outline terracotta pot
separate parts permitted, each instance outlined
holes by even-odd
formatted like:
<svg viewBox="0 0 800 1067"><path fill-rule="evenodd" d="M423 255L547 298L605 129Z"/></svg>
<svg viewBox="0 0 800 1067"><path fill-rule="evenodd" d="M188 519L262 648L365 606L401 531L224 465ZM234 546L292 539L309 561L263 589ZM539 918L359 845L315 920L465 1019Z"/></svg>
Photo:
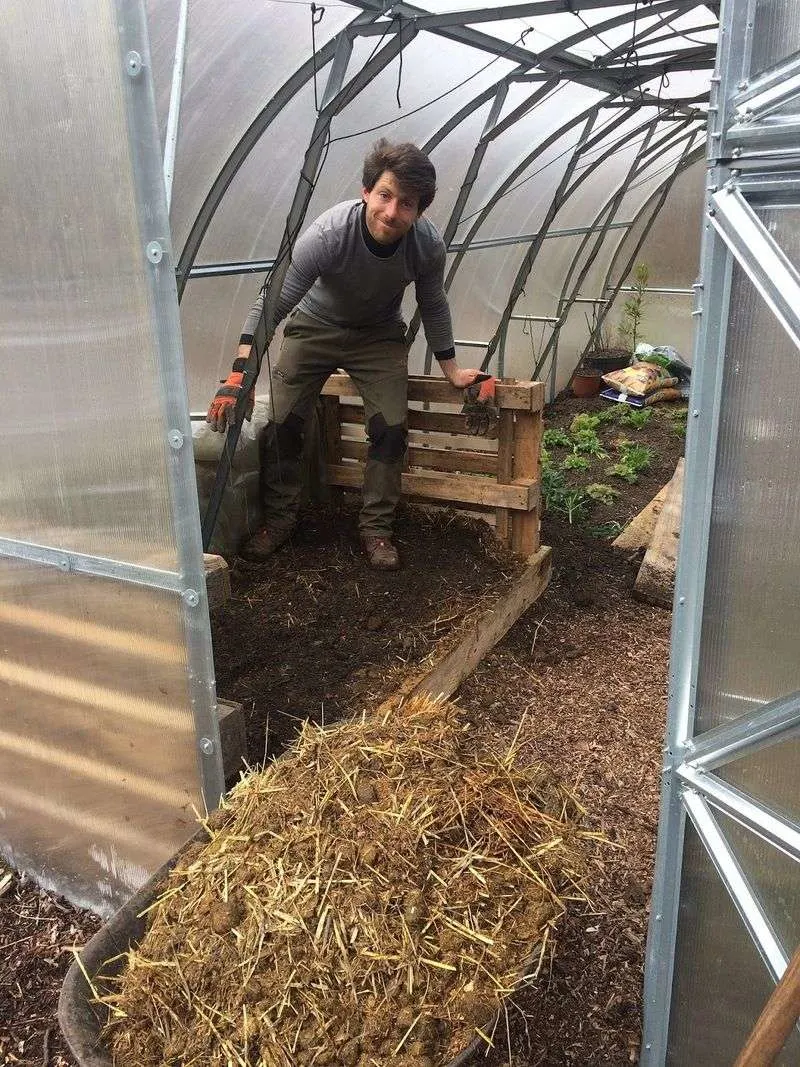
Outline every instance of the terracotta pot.
<svg viewBox="0 0 800 1067"><path fill-rule="evenodd" d="M599 375L584 373L577 373L573 378L571 385L571 389L575 397L586 398L599 394L602 386L602 381Z"/></svg>

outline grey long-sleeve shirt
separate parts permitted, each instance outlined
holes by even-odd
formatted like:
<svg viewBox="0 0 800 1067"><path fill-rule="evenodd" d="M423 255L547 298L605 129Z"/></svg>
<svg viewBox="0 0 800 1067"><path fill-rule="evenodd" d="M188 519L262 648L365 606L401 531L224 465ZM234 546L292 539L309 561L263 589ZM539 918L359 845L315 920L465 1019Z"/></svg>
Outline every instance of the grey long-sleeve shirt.
<svg viewBox="0 0 800 1067"><path fill-rule="evenodd" d="M362 201L348 201L334 206L317 218L296 242L290 266L285 277L276 311L276 326L295 306L326 323L348 327L372 326L387 322L403 322L401 306L405 288L413 282L427 341L434 351L445 359L452 355L453 337L450 311L443 283L446 256L444 243L436 228L423 216L418 219L389 257L379 256L370 250L362 229ZM242 341L251 340L263 308L263 289L247 316L242 332Z"/></svg>

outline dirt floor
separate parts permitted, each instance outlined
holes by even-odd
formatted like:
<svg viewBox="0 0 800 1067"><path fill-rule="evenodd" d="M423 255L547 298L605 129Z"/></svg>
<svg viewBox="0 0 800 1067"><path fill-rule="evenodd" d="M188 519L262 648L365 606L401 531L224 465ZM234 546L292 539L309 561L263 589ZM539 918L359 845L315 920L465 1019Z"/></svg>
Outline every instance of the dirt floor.
<svg viewBox="0 0 800 1067"><path fill-rule="evenodd" d="M655 450L651 464L635 484L621 486L622 495L578 527L545 514L541 541L553 547L554 572L550 587L465 683L456 698L474 726L476 743L494 746L518 732L530 757L554 765L588 811L588 823L609 839L595 854L590 904L575 900L560 928L554 959L536 987L520 995L495 1035L496 1047L484 1063L517 1067L621 1065L638 1062L642 971L657 815L659 754L664 729L670 613L633 600L632 590L639 559L621 557L587 531L600 523L628 521L670 477L684 442L668 414L659 412L643 427L625 433ZM219 694L245 704L251 760L279 751L304 715L328 722L387 693L467 616L509 585L519 564L499 550L483 527L446 514L433 517L406 510L397 531L405 568L397 574L373 574L358 554L354 505L347 503L335 513L320 510L269 566L233 569L234 600L212 619ZM98 927L98 921L0 868L0 1064L72 1065L54 1020L58 991L73 951ZM600 409L602 401L561 400L548 416L548 427L568 426L576 412ZM600 468L598 459L595 481L613 482ZM600 435L609 440L620 430L612 425Z"/></svg>

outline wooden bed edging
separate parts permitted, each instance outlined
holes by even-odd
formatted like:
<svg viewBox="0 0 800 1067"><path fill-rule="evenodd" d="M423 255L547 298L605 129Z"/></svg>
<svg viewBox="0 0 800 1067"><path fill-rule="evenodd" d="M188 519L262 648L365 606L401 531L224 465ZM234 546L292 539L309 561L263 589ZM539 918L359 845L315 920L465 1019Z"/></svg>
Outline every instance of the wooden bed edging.
<svg viewBox="0 0 800 1067"><path fill-rule="evenodd" d="M441 653L433 664L410 676L396 692L379 706L379 713L398 706L409 698L425 694L435 698L449 698L486 655L530 606L537 601L549 584L552 568L550 547L542 546L530 560L525 570L505 595L489 609L468 625L452 647Z"/></svg>

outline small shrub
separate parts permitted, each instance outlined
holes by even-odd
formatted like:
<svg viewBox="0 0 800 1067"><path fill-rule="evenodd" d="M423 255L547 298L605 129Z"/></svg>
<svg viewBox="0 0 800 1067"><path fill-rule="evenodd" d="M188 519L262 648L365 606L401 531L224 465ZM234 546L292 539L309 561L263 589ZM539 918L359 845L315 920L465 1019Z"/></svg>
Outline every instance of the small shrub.
<svg viewBox="0 0 800 1067"><path fill-rule="evenodd" d="M572 442L568 434L562 429L555 428L546 430L543 435L543 443L546 448L551 448L560 446L571 447Z"/></svg>
<svg viewBox="0 0 800 1067"><path fill-rule="evenodd" d="M590 460L586 457L573 452L571 455L567 456L563 462L562 467L568 470L587 470L590 465Z"/></svg>
<svg viewBox="0 0 800 1067"><path fill-rule="evenodd" d="M611 505L620 495L619 491L608 485L601 483L593 483L586 486L586 492L590 499L606 505Z"/></svg>

